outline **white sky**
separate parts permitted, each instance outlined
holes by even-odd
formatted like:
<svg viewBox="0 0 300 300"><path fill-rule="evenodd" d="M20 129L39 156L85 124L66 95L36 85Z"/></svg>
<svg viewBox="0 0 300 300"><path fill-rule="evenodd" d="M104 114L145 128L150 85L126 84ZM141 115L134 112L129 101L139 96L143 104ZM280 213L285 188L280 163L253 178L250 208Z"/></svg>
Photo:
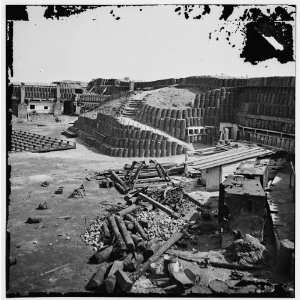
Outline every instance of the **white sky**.
<svg viewBox="0 0 300 300"><path fill-rule="evenodd" d="M49 82L57 80L77 80L88 81L96 77L115 78L121 78L128 76L134 80L152 80L173 77L180 77L200 75L220 75L221 73L232 76L295 76L295 62L281 64L274 59L263 62L255 66L245 62L239 57L242 40L240 33L236 34L237 48L232 48L227 42L224 35L220 36L219 41L208 39L209 32L219 28L224 21L219 21L221 7L212 7L212 13L199 20L186 19L173 13L175 6L166 6L142 7L143 11L139 12L139 7L102 7L74 16L58 20L48 20L43 17L44 7L28 7L30 22L15 22L14 30L14 76L11 81L40 82ZM112 8L122 18L117 22L109 13ZM235 17L231 16L229 20Z"/></svg>

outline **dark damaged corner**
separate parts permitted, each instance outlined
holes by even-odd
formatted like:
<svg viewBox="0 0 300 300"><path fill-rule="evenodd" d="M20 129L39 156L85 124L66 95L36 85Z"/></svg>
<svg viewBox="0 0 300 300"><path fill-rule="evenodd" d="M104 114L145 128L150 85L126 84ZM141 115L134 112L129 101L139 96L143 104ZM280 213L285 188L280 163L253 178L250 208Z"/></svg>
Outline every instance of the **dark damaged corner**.
<svg viewBox="0 0 300 300"><path fill-rule="evenodd" d="M281 23L275 22L267 25L271 26L266 26L267 24L263 23L251 22L246 25L246 34L245 45L241 54L240 55L241 58L244 58L245 62L249 62L255 64L264 61L268 59L275 58L281 63L286 63L294 60L293 55L293 29L291 25L286 23ZM283 48L283 50L276 49L267 41L265 37L273 37ZM265 28L268 28L266 32Z"/></svg>
<svg viewBox="0 0 300 300"><path fill-rule="evenodd" d="M27 6L25 5L6 5L6 20L9 21L28 21L29 19L28 20Z"/></svg>
<svg viewBox="0 0 300 300"><path fill-rule="evenodd" d="M51 19L55 18L57 19L65 17L70 17L68 16L79 14L88 10L94 9L99 7L102 5L49 5L44 7L46 7L44 14L44 17L48 19L51 18Z"/></svg>
<svg viewBox="0 0 300 300"><path fill-rule="evenodd" d="M209 15L212 7L222 6L222 10L219 19L228 22L222 25L209 34L209 39L211 39L214 32L216 41L220 40L220 34L223 30L226 35L225 39L231 47L236 47L231 37L238 30L242 32L244 38L243 47L240 51L240 56L246 62L253 64L257 64L268 59L275 58L281 63L286 63L294 60L293 41L293 26L287 22L294 21L296 7L292 5L281 6L277 6L272 14L268 9L266 15L258 6L249 9L245 7L240 16L232 20L228 20L233 13L235 8L241 6L237 5L198 5L196 8L195 5L179 5L173 11L178 15L184 14L185 19L200 19L205 15ZM282 46L282 50L277 49L264 37L271 37ZM232 24L233 21L237 28L234 32L231 32L228 26ZM203 10L199 15L198 9ZM293 10L290 13L288 8Z"/></svg>
<svg viewBox="0 0 300 300"><path fill-rule="evenodd" d="M281 63L286 63L290 61L294 61L293 40L293 26L287 22L294 20L293 15L296 11L288 13L286 8L277 6L274 13L266 15L259 8L255 8L245 11L243 18L249 21L245 26L244 30L245 36L245 42L243 50L240 55L245 61L254 64L264 61L268 59L275 58ZM266 38L273 38L277 43L281 45L282 49L276 49Z"/></svg>

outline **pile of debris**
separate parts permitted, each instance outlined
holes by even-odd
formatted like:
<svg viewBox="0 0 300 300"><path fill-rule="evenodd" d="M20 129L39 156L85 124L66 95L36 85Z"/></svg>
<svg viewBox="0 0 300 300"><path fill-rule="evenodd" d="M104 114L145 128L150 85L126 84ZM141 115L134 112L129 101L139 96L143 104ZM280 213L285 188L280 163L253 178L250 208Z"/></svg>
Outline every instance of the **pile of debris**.
<svg viewBox="0 0 300 300"><path fill-rule="evenodd" d="M189 216L185 215L184 211L178 212L177 206L182 206L183 196L183 189L174 184L162 166L156 162L152 161L160 181L171 184L166 190L154 188L150 191L147 186L135 187L141 171L150 167L143 163L135 163L122 174L112 171L106 171L105 177L100 179L99 186L103 186L104 181L111 186L115 186L122 193L126 191L124 198L128 206L104 218L98 218L87 230L82 236L83 240L96 251L89 262L100 264L98 270L93 276L87 285L87 289L94 290L105 287L107 294L116 291L128 292L138 278L155 268L155 264L167 250L179 241L184 235L188 235L187 231L189 226ZM179 277L193 285L192 281L186 278L172 257L165 260L173 266L168 268L170 273L177 273L172 278Z"/></svg>
<svg viewBox="0 0 300 300"><path fill-rule="evenodd" d="M238 263L245 266L262 264L266 263L268 257L268 253L266 247L262 244L261 244L259 240L249 234L245 234L245 237L236 240L226 248L226 254L227 258L234 262Z"/></svg>
<svg viewBox="0 0 300 300"><path fill-rule="evenodd" d="M145 224L145 231L147 234L149 239L158 238L162 240L166 240L170 238L172 234L173 234L183 229L187 222L182 218L174 219L169 216L165 213L160 211L143 211L137 215L137 219L141 224Z"/></svg>
<svg viewBox="0 0 300 300"><path fill-rule="evenodd" d="M255 285L254 292L256 291L258 283L253 283L253 279L245 281L243 273L236 271L259 270L266 257L266 247L253 237L247 234L243 239L240 235L232 244L222 251L222 260L211 259L203 252L200 257L196 257L194 246L189 242L198 241L199 235L204 234L204 241L214 238L218 242L221 237L218 231L218 210L209 208L201 204L196 198L185 192L183 187L173 182L169 175L174 166L167 168L152 160L150 166L143 162L135 162L130 166L126 166L121 170L109 170L97 174L95 178L100 181L98 186L107 188L114 187L123 194L126 205L114 210L108 216L99 218L87 229L81 238L96 251L90 259L90 263L99 265L97 270L88 283L86 288L95 292L117 295L132 292L149 291L166 294L171 293L181 294L186 293L216 293L214 294L249 292L248 285ZM229 281L209 278L200 282L200 276L211 273L211 268L219 268L233 270L227 277ZM269 283L259 284L262 294L271 291L263 286L269 287ZM193 262L194 266L188 265L187 262Z"/></svg>
<svg viewBox="0 0 300 300"><path fill-rule="evenodd" d="M168 164L163 165L154 160L150 160L149 164L146 164L145 161L135 161L130 165L125 165L123 169L111 170L107 170L96 174L95 179L99 180L99 186L108 188L114 186L122 194L126 194L130 191L134 191L135 189L147 187L151 184L151 186L160 186L163 184L164 186L173 185L170 175L179 175L183 173L184 169L184 165Z"/></svg>
<svg viewBox="0 0 300 300"><path fill-rule="evenodd" d="M84 233L83 238L87 242L98 249L90 259L91 263L99 264L99 268L90 280L86 287L88 290L96 290L104 286L107 293L112 293L116 291L128 292L132 287L134 283L137 279L151 268L151 264L155 263L168 249L182 238L184 234L184 228L183 224L189 224L182 221L182 231L177 230L171 235L165 235L164 237L168 241L163 241L159 238L152 238L150 232L146 233L144 214L141 212L139 219L128 213L128 209L126 208L115 214L111 215L105 219L100 220L89 227L88 232Z"/></svg>
<svg viewBox="0 0 300 300"><path fill-rule="evenodd" d="M74 189L72 193L70 194L69 198L83 198L85 195L85 189L83 184L80 184L82 185L78 188ZM54 193L58 194L61 194L62 192L62 187L59 187L57 191Z"/></svg>

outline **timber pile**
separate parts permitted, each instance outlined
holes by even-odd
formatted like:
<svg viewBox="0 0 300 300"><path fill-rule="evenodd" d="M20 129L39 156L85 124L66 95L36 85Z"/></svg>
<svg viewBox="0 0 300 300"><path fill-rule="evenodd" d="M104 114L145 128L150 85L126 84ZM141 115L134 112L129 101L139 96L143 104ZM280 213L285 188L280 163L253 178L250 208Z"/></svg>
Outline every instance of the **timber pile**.
<svg viewBox="0 0 300 300"><path fill-rule="evenodd" d="M122 194L126 194L130 193L131 198L137 196L136 191L137 188L143 188L148 187L150 183L151 186L160 185L174 185L169 176L174 175L181 175L184 170L184 165L168 164L160 164L152 159L148 165L143 161L135 161L130 165L125 165L123 169L109 170L104 170L106 171L96 173L95 179L99 180L99 187L111 187L113 184L117 190Z"/></svg>
<svg viewBox="0 0 300 300"><path fill-rule="evenodd" d="M98 265L98 269L85 287L96 292L104 291L108 294L117 293L125 294L134 291L134 287L144 278L146 283L152 287L151 283L163 289L165 294L175 290L179 293L199 286L196 280L197 275L180 263L174 250L185 249L188 254L192 248L189 241L198 240L199 236L205 231L206 226L210 225L209 233L217 231L216 225L217 220L180 186L176 186L169 177L171 170L178 169L174 164L160 165L153 161L148 165L144 162L135 162L131 165L126 165L120 170L109 170L96 174L95 179L100 181L99 185L108 188L114 186L123 194L127 207L121 207L113 212L106 218L99 219L87 229L83 236L84 241L94 248L95 254L90 258L90 262ZM186 260L196 262L200 268L224 268L233 270L232 277L240 282L242 277L234 271L260 270L265 267L266 249L258 240L247 234L243 239L236 240L225 250L226 260L220 262L207 260L204 256L199 262L192 259ZM227 283L224 291L224 283L217 280L211 280L208 284L208 289L214 293L227 292ZM155 185L155 180L159 180L165 184L164 188ZM229 288L230 292L236 292L241 289L235 287ZM185 255L180 259L185 259Z"/></svg>
<svg viewBox="0 0 300 300"><path fill-rule="evenodd" d="M88 283L86 289L96 291L103 287L108 294L115 292L129 292L137 279L151 269L152 264L156 262L164 253L183 237L185 231L184 226L189 223L183 220L181 230L177 229L165 242L158 238L149 240L149 235L144 231L145 227L144 222L140 221L131 214L124 214L122 210L115 214L111 215L97 224L90 226L89 230L96 230L89 236L95 236L98 241L98 249L90 259L90 263L98 264L99 266L97 270ZM86 238L86 232L82 238Z"/></svg>
<svg viewBox="0 0 300 300"><path fill-rule="evenodd" d="M98 270L90 280L86 288L97 291L100 287L104 287L107 293L120 292L128 292L136 280L149 271L153 270L156 261L160 259L163 254L176 243L188 232L189 222L183 211L179 214L172 209L172 200L177 205L183 198L183 189L174 185L163 166L153 162L150 172L155 173L163 181L170 184L169 189L165 190L152 188L160 197L153 198L147 187L141 188L134 188L140 175L147 177L149 171L143 163L125 167L122 173L118 170L110 170L101 174L100 181L107 180L120 191L127 194L123 197L129 206L117 211L105 218L99 219L89 227L82 237L85 242L94 248L95 252L89 262L99 264ZM190 286L194 283L185 276L182 271L175 271L170 267L170 272L166 267L166 271L179 285L181 279ZM170 264L175 262L167 260ZM99 180L99 174L95 177Z"/></svg>

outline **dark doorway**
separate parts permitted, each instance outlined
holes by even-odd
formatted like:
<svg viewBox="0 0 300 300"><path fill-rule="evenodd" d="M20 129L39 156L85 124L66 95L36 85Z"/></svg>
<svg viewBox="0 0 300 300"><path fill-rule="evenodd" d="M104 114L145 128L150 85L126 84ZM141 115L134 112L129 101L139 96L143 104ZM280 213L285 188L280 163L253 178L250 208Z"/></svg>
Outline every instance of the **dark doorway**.
<svg viewBox="0 0 300 300"><path fill-rule="evenodd" d="M73 101L65 101L63 104L63 113L67 115L73 115L75 111L75 109Z"/></svg>

